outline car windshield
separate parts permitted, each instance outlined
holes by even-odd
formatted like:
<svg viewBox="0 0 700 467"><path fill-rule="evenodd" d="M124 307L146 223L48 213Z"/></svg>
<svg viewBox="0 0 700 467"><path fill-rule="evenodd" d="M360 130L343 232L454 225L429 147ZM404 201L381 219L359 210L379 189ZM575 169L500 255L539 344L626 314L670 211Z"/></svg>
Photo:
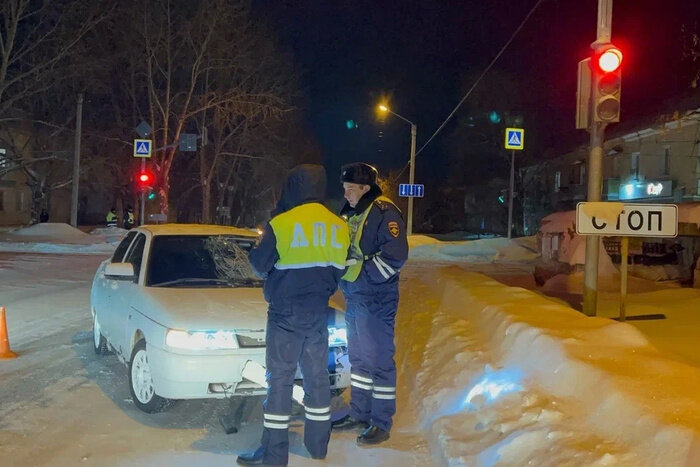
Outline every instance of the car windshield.
<svg viewBox="0 0 700 467"><path fill-rule="evenodd" d="M146 284L155 287L262 287L262 280L255 275L248 262L248 254L255 240L227 235L159 235L154 237L152 242Z"/></svg>

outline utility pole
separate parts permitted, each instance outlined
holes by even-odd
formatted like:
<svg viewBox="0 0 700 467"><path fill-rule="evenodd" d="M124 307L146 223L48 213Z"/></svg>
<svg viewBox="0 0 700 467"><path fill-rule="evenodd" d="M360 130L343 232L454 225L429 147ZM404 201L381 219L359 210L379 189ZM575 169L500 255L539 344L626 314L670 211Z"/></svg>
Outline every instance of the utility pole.
<svg viewBox="0 0 700 467"><path fill-rule="evenodd" d="M411 146L410 161L409 182L412 186L414 183L415 165L416 145L417 126L411 122ZM413 226L413 209L414 197L410 196L408 199L408 208L407 231L407 235L411 235Z"/></svg>
<svg viewBox="0 0 700 467"><path fill-rule="evenodd" d="M596 111L594 101L589 99L589 119L590 146L588 164L587 201L592 202L601 201L602 193L602 171L603 145L606 123L598 121L594 117ZM600 240L600 236L591 235L586 237L586 243L584 273L583 313L588 316L595 316L597 312L598 278L598 271ZM594 50L601 44L609 43L611 39L612 0L598 0L597 39L591 46ZM591 78L591 96L595 95L596 80Z"/></svg>
<svg viewBox="0 0 700 467"><path fill-rule="evenodd" d="M73 227L77 227L78 196L79 190L80 155L81 145L82 110L83 100L83 94L79 92L77 102L76 125L74 152L73 170L72 185L71 210L70 223Z"/></svg>

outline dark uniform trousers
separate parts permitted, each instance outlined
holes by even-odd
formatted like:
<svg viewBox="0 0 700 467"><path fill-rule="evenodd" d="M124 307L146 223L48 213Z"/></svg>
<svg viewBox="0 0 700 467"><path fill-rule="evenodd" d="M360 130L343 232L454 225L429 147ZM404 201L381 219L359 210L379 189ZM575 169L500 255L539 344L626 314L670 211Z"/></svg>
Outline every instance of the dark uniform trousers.
<svg viewBox="0 0 700 467"><path fill-rule="evenodd" d="M310 454L316 458L322 458L326 456L331 427L330 402L330 387L328 369L328 330L327 326L328 306L320 305L312 306L296 304L290 304L283 307L270 307L268 313L266 337L266 358L268 390L266 399L263 404L264 416L262 443L264 450L264 463L287 465L289 445L288 432L292 401L292 388L298 363L301 368L303 379L305 414L304 443Z"/></svg>
<svg viewBox="0 0 700 467"><path fill-rule="evenodd" d="M390 431L392 424L392 418L396 411L396 367L394 359L395 348L394 343L394 325L398 302L398 282L378 286L371 295L351 295L346 297L346 319L349 357L351 365L351 400L350 415L355 419L368 422L383 430Z"/></svg>

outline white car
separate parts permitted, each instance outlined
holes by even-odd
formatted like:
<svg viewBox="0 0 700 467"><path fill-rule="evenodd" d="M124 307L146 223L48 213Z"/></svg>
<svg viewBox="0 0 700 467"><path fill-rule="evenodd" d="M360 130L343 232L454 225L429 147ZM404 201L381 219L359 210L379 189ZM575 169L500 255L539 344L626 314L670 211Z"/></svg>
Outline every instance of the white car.
<svg viewBox="0 0 700 467"><path fill-rule="evenodd" d="M130 230L111 257L99 266L92 283L91 304L95 352L99 355L111 350L128 366L129 386L135 405L144 412L152 413L164 410L171 400L211 398L265 394L265 387L241 376L246 363L265 366L265 333L267 306L262 294L262 281L253 274L248 263L247 253L254 244L257 234L248 230L225 226L166 224L143 226ZM332 391L339 392L350 385L350 366L348 362L344 320L342 314L329 307L329 374ZM301 373L297 371L296 379L301 379Z"/></svg>

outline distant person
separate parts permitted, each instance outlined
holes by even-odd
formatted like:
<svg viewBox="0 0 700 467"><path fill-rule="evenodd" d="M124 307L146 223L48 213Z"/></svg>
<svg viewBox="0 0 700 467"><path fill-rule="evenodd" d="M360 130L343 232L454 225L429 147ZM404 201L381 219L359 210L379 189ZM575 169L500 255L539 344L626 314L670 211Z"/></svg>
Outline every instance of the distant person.
<svg viewBox="0 0 700 467"><path fill-rule="evenodd" d="M135 225L135 218L133 210L133 206L129 205L124 215L124 228L128 230L134 227Z"/></svg>
<svg viewBox="0 0 700 467"><path fill-rule="evenodd" d="M106 219L106 223L107 227L117 227L119 219L118 220L117 212L116 208L113 207L107 214Z"/></svg>
<svg viewBox="0 0 700 467"><path fill-rule="evenodd" d="M43 223L48 222L49 216L48 212L44 209L42 209L39 218L40 223Z"/></svg>

